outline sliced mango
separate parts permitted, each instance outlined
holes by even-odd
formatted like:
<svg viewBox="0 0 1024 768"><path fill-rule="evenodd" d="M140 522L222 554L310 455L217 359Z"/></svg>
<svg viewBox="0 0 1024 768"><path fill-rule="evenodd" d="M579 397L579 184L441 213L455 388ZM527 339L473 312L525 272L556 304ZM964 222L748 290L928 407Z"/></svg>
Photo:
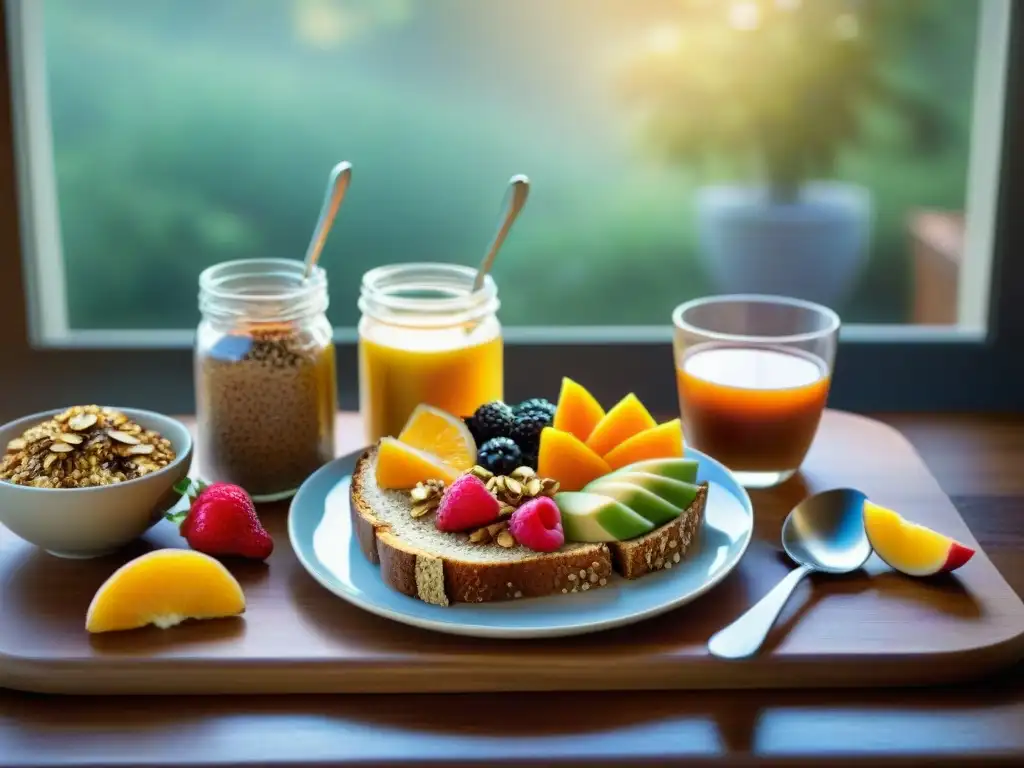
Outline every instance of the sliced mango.
<svg viewBox="0 0 1024 768"><path fill-rule="evenodd" d="M619 444L640 433L656 426L656 422L636 395L631 392L614 405L597 424L587 439L586 444L593 452L603 457Z"/></svg>
<svg viewBox="0 0 1024 768"><path fill-rule="evenodd" d="M613 470L621 468L629 464L650 459L681 458L683 454L683 437L680 419L677 418L638 433L620 443L603 456Z"/></svg>
<svg viewBox="0 0 1024 768"><path fill-rule="evenodd" d="M552 425L556 429L571 433L584 443L589 437L595 427L605 415L605 410L588 390L568 377L563 377L561 388Z"/></svg>
<svg viewBox="0 0 1024 768"><path fill-rule="evenodd" d="M591 481L610 472L610 468L604 459L573 434L550 427L545 427L541 432L537 471L540 476L557 480L562 491L578 491Z"/></svg>

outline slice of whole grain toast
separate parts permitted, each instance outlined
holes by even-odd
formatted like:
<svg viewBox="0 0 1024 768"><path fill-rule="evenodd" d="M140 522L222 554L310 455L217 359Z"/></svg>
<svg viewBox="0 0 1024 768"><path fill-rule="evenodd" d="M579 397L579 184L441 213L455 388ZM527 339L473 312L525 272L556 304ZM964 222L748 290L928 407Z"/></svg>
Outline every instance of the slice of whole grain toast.
<svg viewBox="0 0 1024 768"><path fill-rule="evenodd" d="M353 472L350 495L352 520L362 552L371 562L379 564L383 581L397 591L440 606L461 602L476 603L577 592L606 586L614 568L628 579L678 563L694 540L702 522L707 488L703 486L694 503L678 519L632 541L601 543L567 543L557 552L539 553L517 544L511 548L469 542L469 535L438 531L431 516L412 518L412 504L408 492L380 489L375 480L377 449L372 446L359 457Z"/></svg>

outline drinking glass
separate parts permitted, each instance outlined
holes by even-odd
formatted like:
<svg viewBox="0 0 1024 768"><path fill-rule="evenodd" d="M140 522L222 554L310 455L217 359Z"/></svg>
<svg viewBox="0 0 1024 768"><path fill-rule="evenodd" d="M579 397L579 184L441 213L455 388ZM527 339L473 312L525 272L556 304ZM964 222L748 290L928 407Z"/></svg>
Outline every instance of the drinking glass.
<svg viewBox="0 0 1024 768"><path fill-rule="evenodd" d="M769 488L790 478L802 464L815 436L830 388L841 320L833 310L811 302L782 296L741 294L705 297L679 305L673 312L676 378L686 443L724 463L746 488Z"/></svg>

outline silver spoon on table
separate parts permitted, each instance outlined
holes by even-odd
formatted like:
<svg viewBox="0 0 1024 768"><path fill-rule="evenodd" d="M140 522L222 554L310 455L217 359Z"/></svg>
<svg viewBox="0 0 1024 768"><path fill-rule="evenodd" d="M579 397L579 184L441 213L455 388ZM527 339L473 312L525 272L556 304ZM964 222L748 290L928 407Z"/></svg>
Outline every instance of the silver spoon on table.
<svg viewBox="0 0 1024 768"><path fill-rule="evenodd" d="M758 651L791 594L804 576L814 571L832 574L844 574L852 572L864 565L873 552L863 524L863 505L867 495L854 489L841 488L826 491L810 496L798 504L787 517L782 528L782 545L787 555L799 565L757 603L732 623L711 637L707 647L713 656L728 659L749 658Z"/></svg>
<svg viewBox="0 0 1024 768"><path fill-rule="evenodd" d="M350 183L352 165L347 161L342 161L333 167L329 176L328 183L321 209L305 258L304 279L308 278L312 272L319 258L326 240Z"/></svg>
<svg viewBox="0 0 1024 768"><path fill-rule="evenodd" d="M498 229L480 265L472 289L474 293L483 287L485 278L491 269L498 252L505 240L514 222L525 205L529 190L529 180L525 175L519 174L510 178L509 185L502 207L503 211Z"/></svg>

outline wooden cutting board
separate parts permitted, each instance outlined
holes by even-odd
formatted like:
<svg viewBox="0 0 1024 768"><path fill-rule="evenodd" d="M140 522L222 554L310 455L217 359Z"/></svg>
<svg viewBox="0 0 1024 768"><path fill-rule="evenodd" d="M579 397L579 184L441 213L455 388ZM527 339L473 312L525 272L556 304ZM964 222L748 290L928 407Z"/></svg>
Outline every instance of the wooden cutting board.
<svg viewBox="0 0 1024 768"><path fill-rule="evenodd" d="M287 504L263 506L260 513L278 545L268 564L230 565L246 591L249 606L243 618L91 637L83 630L84 616L93 594L108 575L131 557L159 546L185 546L170 523L163 523L119 555L88 561L61 560L46 554L0 527L0 685L25 690L66 693L200 693L443 692L458 691L865 686L938 683L975 677L1024 657L1024 606L982 551L954 575L924 580L899 576L873 558L864 571L849 577L808 578L795 593L759 657L738 663L711 659L705 650L708 638L766 593L790 568L778 545L781 522L790 508L808 493L840 485L860 487L874 500L975 547L977 542L909 443L891 427L853 414L829 411L802 472L780 488L754 493L756 537L738 568L709 594L668 614L621 629L566 639L505 641L456 637L403 626L361 611L324 590L300 566L289 547L286 530ZM352 451L361 432L353 416L339 421L339 453Z"/></svg>

